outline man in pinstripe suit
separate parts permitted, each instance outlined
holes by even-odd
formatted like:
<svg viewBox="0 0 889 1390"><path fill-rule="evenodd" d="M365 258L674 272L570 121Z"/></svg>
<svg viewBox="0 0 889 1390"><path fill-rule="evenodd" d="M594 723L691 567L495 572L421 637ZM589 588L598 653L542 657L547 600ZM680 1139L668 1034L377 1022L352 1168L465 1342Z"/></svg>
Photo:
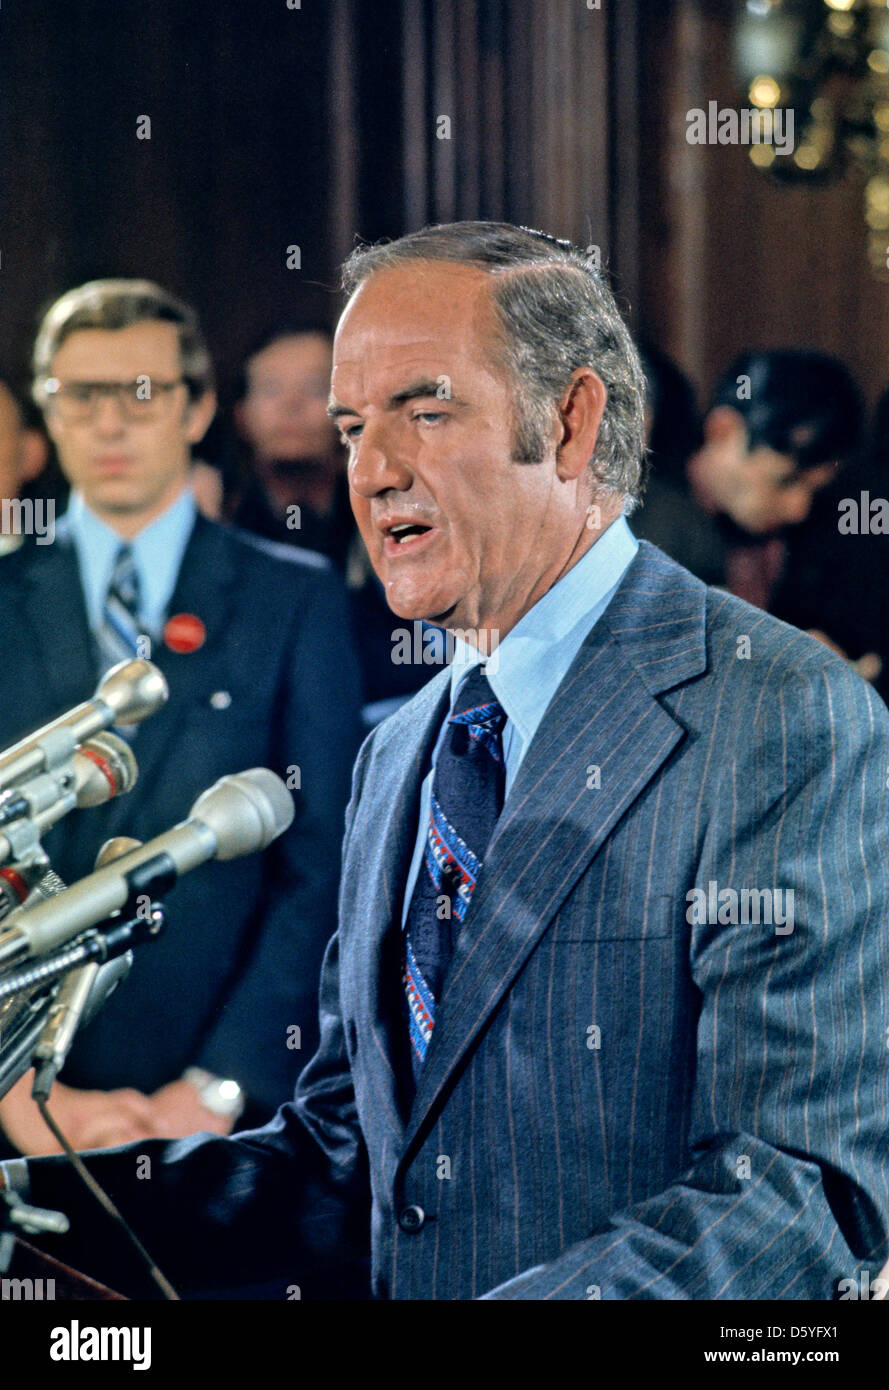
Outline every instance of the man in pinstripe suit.
<svg viewBox="0 0 889 1390"><path fill-rule="evenodd" d="M883 705L843 662L797 631L702 583L629 532L624 519L640 482L643 384L635 351L610 294L583 253L541 235L497 224L456 224L355 253L346 269L350 299L336 339L332 411L348 444L353 508L392 609L406 619L428 618L462 634L455 663L368 737L357 763L345 837L339 930L328 950L321 992L322 1045L272 1125L233 1140L202 1136L99 1153L90 1163L184 1293L354 1296L368 1255L374 1297L443 1299L833 1299L840 1281L874 1274L887 1255L887 822L888 717ZM133 1275L121 1252L99 1242L86 1206L59 1159L6 1170L39 1203L67 1210L73 1231L58 1256L130 1290ZM469 796L454 770L464 691L482 675L485 700L468 710L469 744L492 754ZM443 927L412 977L408 945L423 935L418 903L442 862L452 875L433 879ZM484 806L493 828L456 887L448 833L481 823ZM443 839L430 839L443 803L459 784L465 804L445 805ZM140 1182L137 1157L149 1155L153 1180Z"/></svg>

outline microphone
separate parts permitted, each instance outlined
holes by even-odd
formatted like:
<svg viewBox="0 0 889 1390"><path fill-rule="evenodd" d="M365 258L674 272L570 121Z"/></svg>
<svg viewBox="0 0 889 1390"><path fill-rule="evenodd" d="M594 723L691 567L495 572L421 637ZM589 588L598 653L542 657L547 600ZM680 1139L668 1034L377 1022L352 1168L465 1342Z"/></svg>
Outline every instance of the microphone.
<svg viewBox="0 0 889 1390"><path fill-rule="evenodd" d="M93 807L130 790L138 779L138 765L129 745L115 734L104 731L85 741L62 766L52 772L36 775L21 785L0 792L0 827L8 827L0 836L0 860L25 861L33 858L39 836L74 807Z"/></svg>
<svg viewBox="0 0 889 1390"><path fill-rule="evenodd" d="M143 841L129 836L116 836L105 841L98 851L95 862L95 869L103 867L134 849L141 847Z"/></svg>
<svg viewBox="0 0 889 1390"><path fill-rule="evenodd" d="M160 883L165 891L180 875L213 858L223 861L264 849L291 825L294 815L293 799L281 779L267 768L257 768L224 777L196 798L188 819L102 867L48 901L33 907L20 908L6 920L0 935L0 965L23 956L38 956L58 947L123 906L136 894L148 894Z"/></svg>
<svg viewBox="0 0 889 1390"><path fill-rule="evenodd" d="M130 970L133 959L131 951L102 965L92 962L71 970L62 983L33 1053L33 1061L37 1072L32 1090L33 1099L47 1099L52 1083L65 1062L79 1027L88 1023Z"/></svg>
<svg viewBox="0 0 889 1390"><path fill-rule="evenodd" d="M0 1082L1 1096L35 1063L36 1071L31 1094L34 1099L49 1099L50 1090L67 1057L79 1027L90 1021L129 971L133 957L131 950L100 965L95 959L69 970L48 1007L49 1011L41 1025L38 1019L22 1037L18 1037ZM24 905L29 908L36 902L45 902L65 890L64 881L44 863L39 866L27 866L32 878L45 869ZM96 856L96 867L101 867L126 851L139 847L140 841L121 835L113 840L107 840ZM26 1021L27 991L11 997L11 1016L15 1017L15 999L19 998L19 1015Z"/></svg>
<svg viewBox="0 0 889 1390"><path fill-rule="evenodd" d="M14 867L7 865L0 869L0 922L23 904L29 905L44 901L62 891L66 886L59 876L48 866L45 856L27 864Z"/></svg>
<svg viewBox="0 0 889 1390"><path fill-rule="evenodd" d="M110 732L101 732L83 742L74 756L76 805L80 807L93 807L131 790L138 779L138 764L130 745L122 738Z"/></svg>
<svg viewBox="0 0 889 1390"><path fill-rule="evenodd" d="M102 965L92 962L71 971L62 983L33 1053L35 1072L32 1094L33 1100L48 1100L52 1084L66 1060L78 1029L90 1021L129 972L134 959L130 951Z"/></svg>
<svg viewBox="0 0 889 1390"><path fill-rule="evenodd" d="M117 664L99 682L94 697L55 719L0 754L0 788L9 787L54 768L68 760L81 744L112 725L129 725L139 723L159 709L168 697L167 683L159 668L144 660L137 659Z"/></svg>
<svg viewBox="0 0 889 1390"><path fill-rule="evenodd" d="M68 764L52 772L36 775L19 785L0 793L0 826L24 817L35 818L55 808L58 802L66 801L65 810L99 805L117 795L129 791L138 780L138 765L128 742L113 733L103 732L85 741L71 756Z"/></svg>
<svg viewBox="0 0 889 1390"><path fill-rule="evenodd" d="M60 986L42 1025L37 1017L29 1023L29 1013L35 1012L35 999L39 999L40 983L36 995L24 990L0 1006L0 1016L13 1043L0 1069L0 1095L5 1095L35 1062L41 1063L32 1090L33 1097L45 1099L71 1048L78 1025L90 1021L132 966L132 950L102 965L91 962L71 971ZM24 869L33 888L25 903L44 902L65 890L64 882L45 860ZM108 841L100 851L100 855L115 841Z"/></svg>

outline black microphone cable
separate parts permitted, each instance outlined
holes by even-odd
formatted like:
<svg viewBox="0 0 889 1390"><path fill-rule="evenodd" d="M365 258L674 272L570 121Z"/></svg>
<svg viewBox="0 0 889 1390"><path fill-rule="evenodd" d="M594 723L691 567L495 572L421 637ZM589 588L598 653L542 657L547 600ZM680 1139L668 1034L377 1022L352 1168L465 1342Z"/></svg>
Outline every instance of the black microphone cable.
<svg viewBox="0 0 889 1390"><path fill-rule="evenodd" d="M108 1216L117 1224L129 1241L146 1268L150 1276L167 1301L180 1301L180 1296L134 1232L111 1198L89 1171L78 1154L73 1148L51 1114L46 1100L37 1098L36 1103L43 1119L83 1183Z"/></svg>

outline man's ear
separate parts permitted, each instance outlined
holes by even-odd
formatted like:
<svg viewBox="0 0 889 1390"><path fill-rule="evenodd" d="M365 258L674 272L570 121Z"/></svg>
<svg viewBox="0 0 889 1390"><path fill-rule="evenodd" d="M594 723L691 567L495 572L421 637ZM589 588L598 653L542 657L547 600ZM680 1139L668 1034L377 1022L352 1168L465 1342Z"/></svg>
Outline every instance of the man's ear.
<svg viewBox="0 0 889 1390"><path fill-rule="evenodd" d="M729 406L719 405L711 409L705 417L703 427L704 437L707 444L739 446L745 453L747 445L747 432L744 419L740 412Z"/></svg>
<svg viewBox="0 0 889 1390"><path fill-rule="evenodd" d="M593 368L583 367L572 373L571 382L560 403L559 410L561 435L556 452L556 471L562 481L576 480L584 474L593 456L603 415L607 401L607 388Z"/></svg>
<svg viewBox="0 0 889 1390"><path fill-rule="evenodd" d="M46 438L40 430L32 428L22 429L20 440L19 469L20 482L24 484L32 481L38 477L45 467L48 458L49 448Z"/></svg>
<svg viewBox="0 0 889 1390"><path fill-rule="evenodd" d="M189 443L198 444L207 431L216 413L217 403L216 393L211 390L207 390L198 398L190 402L186 409L185 423L186 427L186 437Z"/></svg>

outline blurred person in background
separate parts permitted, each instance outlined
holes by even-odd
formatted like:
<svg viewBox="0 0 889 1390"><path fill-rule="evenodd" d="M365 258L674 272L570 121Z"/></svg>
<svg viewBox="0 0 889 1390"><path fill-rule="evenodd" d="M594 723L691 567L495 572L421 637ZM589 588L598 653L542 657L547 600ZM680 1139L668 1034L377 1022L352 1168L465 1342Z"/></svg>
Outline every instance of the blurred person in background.
<svg viewBox="0 0 889 1390"><path fill-rule="evenodd" d="M808 548L806 568L782 616L799 626L807 627L855 665L861 674L872 680L883 699L889 702L889 389L877 403L868 446L859 462L826 495L815 542Z"/></svg>
<svg viewBox="0 0 889 1390"><path fill-rule="evenodd" d="M672 476L654 464L643 506L633 515L633 531L652 542L708 583L723 587L758 607L782 616L794 609L806 542L805 524L817 495L831 484L857 445L863 417L859 392L843 364L823 354L799 349L745 353L723 374L703 423L702 442L688 455L683 472Z"/></svg>
<svg viewBox="0 0 889 1390"><path fill-rule="evenodd" d="M11 502L32 491L31 485L43 474L47 463L48 449L46 437L33 419L8 376L0 375L0 501ZM18 549L23 542L24 532L15 520L22 514L8 507L0 511L0 557Z"/></svg>
<svg viewBox="0 0 889 1390"><path fill-rule="evenodd" d="M234 409L235 427L247 450L247 482L230 515L235 524L266 537L321 552L343 571L354 529L340 439L326 412L331 366L332 340L327 328L309 322L273 327L260 336L246 356Z"/></svg>
<svg viewBox="0 0 889 1390"><path fill-rule="evenodd" d="M652 344L643 341L639 348L646 384L645 431L650 471L682 486L686 461L701 444L701 421L694 388L688 377L666 354Z"/></svg>
<svg viewBox="0 0 889 1390"><path fill-rule="evenodd" d="M122 833L147 840L187 816L197 795L223 775L266 764L296 793L293 826L262 855L202 866L184 877L169 896L170 926L136 961L126 981L76 1040L51 1102L59 1123L76 1147L205 1130L222 1133L263 1119L287 1098L317 1038L317 986L322 954L335 921L340 839L359 727L359 685L343 586L324 558L279 549L199 516L190 486L191 457L215 412L212 363L193 310L150 281L102 280L71 290L44 317L34 351L34 391L73 494L53 545L26 544L0 566L0 627L8 657L0 674L0 747L92 695L100 675L120 660L149 655L167 678L171 698L133 737L141 777L133 791L107 805L70 814L44 840L53 865L68 883L88 874L104 839ZM56 1150L31 1096L28 1075L0 1101L0 1123L12 1147L23 1154Z"/></svg>

